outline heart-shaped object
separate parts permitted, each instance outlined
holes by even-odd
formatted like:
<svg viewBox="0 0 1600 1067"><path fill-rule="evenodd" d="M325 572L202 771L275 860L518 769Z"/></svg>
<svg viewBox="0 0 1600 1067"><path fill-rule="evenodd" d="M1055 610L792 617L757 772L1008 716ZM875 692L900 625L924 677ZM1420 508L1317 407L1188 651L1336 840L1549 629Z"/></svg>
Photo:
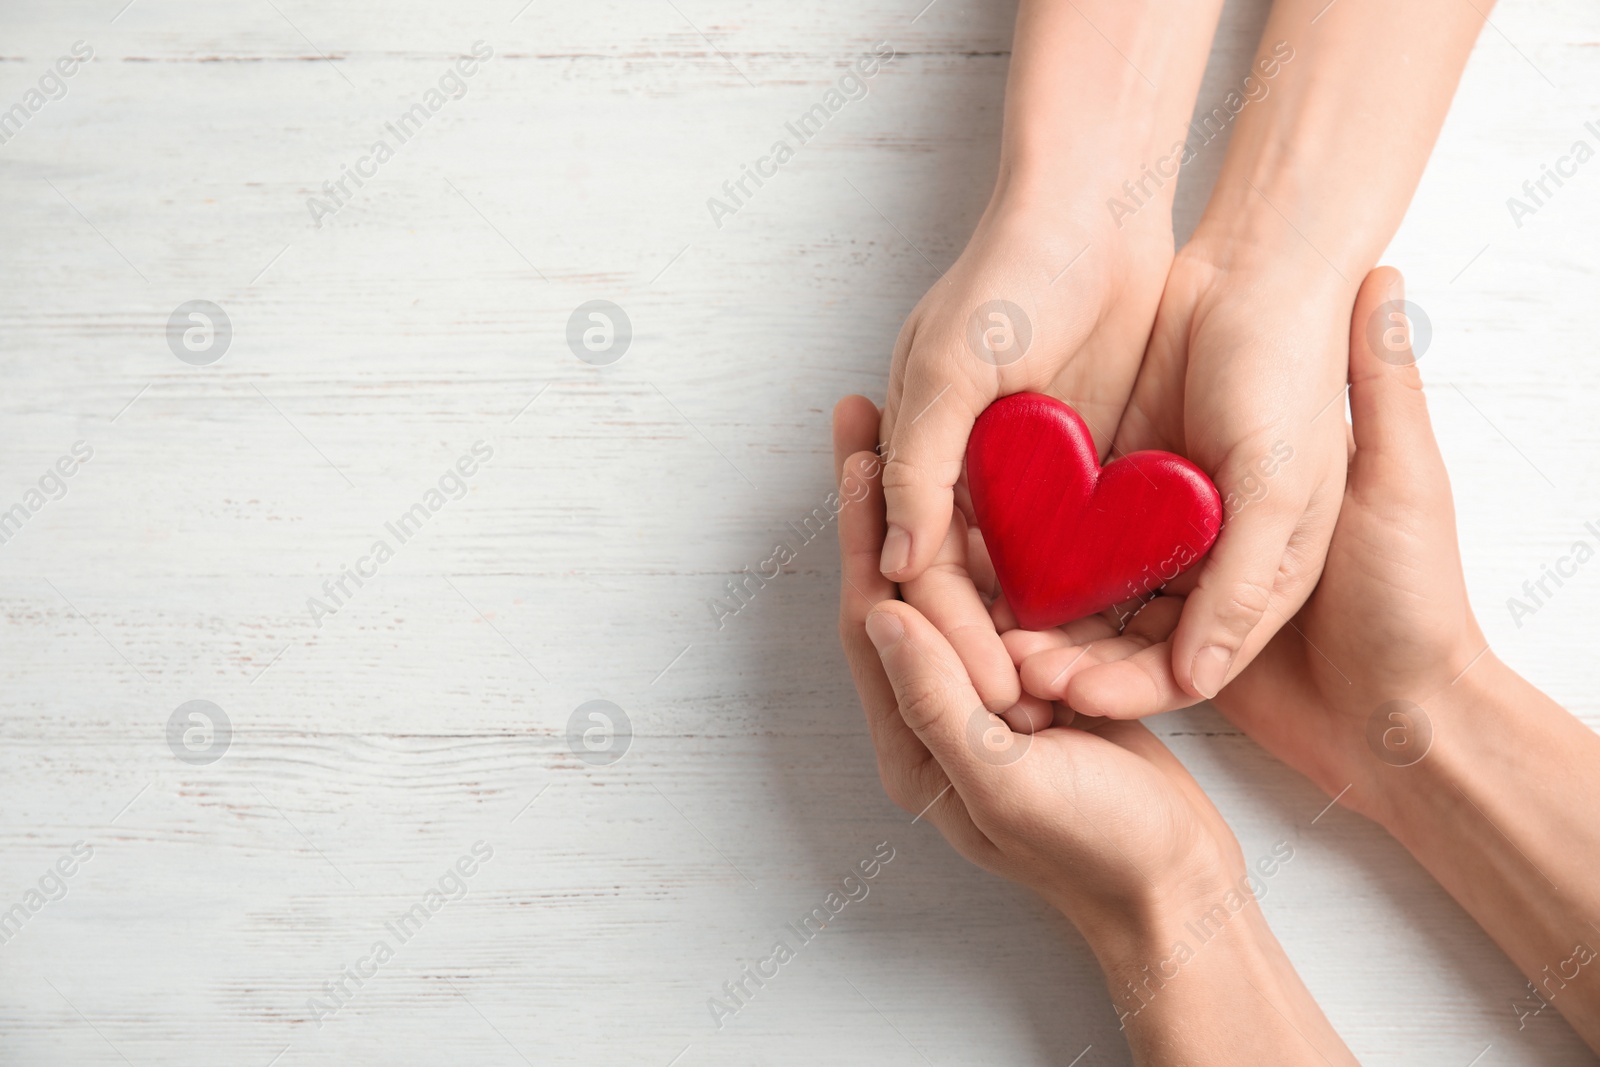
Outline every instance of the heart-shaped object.
<svg viewBox="0 0 1600 1067"><path fill-rule="evenodd" d="M1018 393L994 402L979 416L968 441L966 463L973 508L1003 592L1022 627L1037 631L1090 615L1133 597L1150 595L1200 559L1217 538L1221 521L1221 499L1210 479L1189 461L1172 453L1153 450L1135 452L1101 466L1090 431L1075 411L1063 402L1037 393Z"/></svg>

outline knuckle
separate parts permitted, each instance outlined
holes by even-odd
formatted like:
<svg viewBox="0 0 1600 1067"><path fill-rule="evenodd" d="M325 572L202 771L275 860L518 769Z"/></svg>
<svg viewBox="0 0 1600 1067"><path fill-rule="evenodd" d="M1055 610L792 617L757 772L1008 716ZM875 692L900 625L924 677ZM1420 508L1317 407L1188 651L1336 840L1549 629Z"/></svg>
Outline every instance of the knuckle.
<svg viewBox="0 0 1600 1067"><path fill-rule="evenodd" d="M880 758L878 766L880 781L887 797L898 807L907 812L913 812L913 800L902 776L894 766Z"/></svg>
<svg viewBox="0 0 1600 1067"><path fill-rule="evenodd" d="M1271 602L1272 590L1262 582L1251 580L1234 581L1215 599L1213 612L1216 619L1228 632L1241 637L1250 631L1266 612Z"/></svg>
<svg viewBox="0 0 1600 1067"><path fill-rule="evenodd" d="M886 494L912 489L937 489L949 491L959 478L962 461L958 459L952 462L940 461L923 463L906 458L902 453L903 445L896 445L892 456L884 463L882 474L882 485Z"/></svg>
<svg viewBox="0 0 1600 1067"><path fill-rule="evenodd" d="M898 694L902 717L913 730L920 731L936 721L941 717L948 702L949 687L928 678L906 684Z"/></svg>
<svg viewBox="0 0 1600 1067"><path fill-rule="evenodd" d="M918 465L899 455L891 458L884 464L882 474L882 485L886 492L894 490L923 485L926 479Z"/></svg>

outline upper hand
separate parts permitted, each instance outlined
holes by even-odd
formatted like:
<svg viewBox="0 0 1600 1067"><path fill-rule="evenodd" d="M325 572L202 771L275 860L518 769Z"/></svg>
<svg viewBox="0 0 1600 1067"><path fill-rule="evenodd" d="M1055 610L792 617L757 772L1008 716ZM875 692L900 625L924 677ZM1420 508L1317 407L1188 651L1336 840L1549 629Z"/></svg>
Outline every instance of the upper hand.
<svg viewBox="0 0 1600 1067"><path fill-rule="evenodd" d="M1402 699L1420 703L1450 685L1486 648L1466 598L1447 474L1429 424L1420 378L1406 347L1373 352L1367 325L1404 294L1400 273L1382 267L1368 275L1355 301L1348 333L1348 378L1353 428L1328 415L1347 437L1348 472L1320 581L1289 627L1278 631L1260 655L1215 700L1217 707L1258 742L1333 794L1352 784L1352 804L1370 794L1361 781L1378 766L1368 750L1370 723L1388 701ZM1007 645L1020 662L1024 687L1042 699L1070 699L1076 707L1095 706L1103 685L1145 685L1149 692L1174 700L1180 692L1161 662L1145 658L1145 647L1158 647L1163 626L1152 624L1155 638L1116 637L1105 623L1093 635L1008 634ZM1173 597L1162 597L1140 611L1164 613L1170 619L1178 606Z"/></svg>
<svg viewBox="0 0 1600 1067"><path fill-rule="evenodd" d="M1079 711L1119 717L1140 716L1184 706L1214 695L1245 667L1307 599L1319 578L1344 488L1348 438L1341 414L1352 295L1323 263L1303 280L1287 267L1281 277L1264 279L1223 270L1191 245L1174 262L1140 374L1116 439L1114 455L1154 447L1184 454L1211 476L1223 498L1224 520L1218 540L1204 560L1165 592L1180 597L1176 622L1162 635L1145 623L1139 645L1113 657L1087 656L1062 694Z"/></svg>
<svg viewBox="0 0 1600 1067"><path fill-rule="evenodd" d="M911 581L929 566L946 536L952 513L952 492L962 470L967 439L976 417L996 398L1020 391L1039 391L1067 401L1086 419L1103 454L1128 400L1172 256L1170 214L1151 207L1115 230L1096 197L1064 198L1047 204L998 191L960 258L911 311L896 342L880 433L888 463L883 477L889 524L880 559L881 572L895 581Z"/></svg>

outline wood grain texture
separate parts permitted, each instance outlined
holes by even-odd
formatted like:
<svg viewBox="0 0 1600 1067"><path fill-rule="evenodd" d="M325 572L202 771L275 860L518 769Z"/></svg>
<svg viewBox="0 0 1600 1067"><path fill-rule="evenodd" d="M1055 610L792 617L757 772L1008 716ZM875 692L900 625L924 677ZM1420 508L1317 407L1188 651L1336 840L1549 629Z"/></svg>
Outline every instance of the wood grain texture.
<svg viewBox="0 0 1600 1067"><path fill-rule="evenodd" d="M830 488L828 410L845 391L881 395L899 321L960 250L992 183L1012 11L1004 2L764 4L694 0L309 3L74 0L0 14L0 108L10 108L80 39L95 56L0 149L0 508L10 508L80 439L94 454L0 551L0 908L21 900L79 840L94 853L0 950L0 1061L9 1064L920 1064L1128 1063L1095 963L1071 929L1028 896L973 869L884 799L833 629L837 559L830 535L814 538L720 630L710 605L820 506ZM1595 725L1594 567L1518 626L1502 605L1600 517L1594 342L1600 162L1591 163L1519 229L1504 202L1600 118L1600 10L1579 0L1509 0L1494 10L1406 224L1389 252L1435 327L1421 366L1455 488L1471 592L1498 652ZM1467 1065L1591 1063L1558 1017L1515 1028L1521 977L1395 844L1272 761L1205 708L1154 723L1217 799L1251 859L1288 840L1297 851L1262 905L1307 980L1364 1063ZM884 840L897 851L871 889L719 1030L706 1001ZM705 203L880 40L898 57L719 227ZM481 840L494 856L319 1029L307 1005ZM333 215L314 225L308 204L481 39L495 54ZM306 606L480 440L494 456L330 616ZM625 308L634 338L620 363L591 367L567 349L568 316L594 298ZM225 308L234 336L220 363L190 367L168 350L167 317L200 298ZM225 709L235 734L219 762L181 763L165 739L172 710L199 698ZM1212 107L1244 73L1266 6L1230 3L1199 105ZM611 700L631 721L631 748L609 767L584 762L567 739L575 708ZM1188 233L1222 156L1217 144L1186 171L1175 220Z"/></svg>

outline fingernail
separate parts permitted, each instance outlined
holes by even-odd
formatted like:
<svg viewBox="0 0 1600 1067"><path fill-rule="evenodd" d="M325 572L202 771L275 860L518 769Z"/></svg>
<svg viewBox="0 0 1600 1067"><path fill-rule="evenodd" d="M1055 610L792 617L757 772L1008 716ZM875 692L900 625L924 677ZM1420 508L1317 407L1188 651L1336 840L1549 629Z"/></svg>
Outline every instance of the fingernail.
<svg viewBox="0 0 1600 1067"><path fill-rule="evenodd" d="M1224 685L1233 657L1231 651L1219 646L1208 646L1196 654L1192 666L1192 676L1195 687L1206 698L1214 698Z"/></svg>
<svg viewBox="0 0 1600 1067"><path fill-rule="evenodd" d="M896 616L887 612L873 612L866 618L865 627L869 638L880 654L896 646L904 636L904 627Z"/></svg>
<svg viewBox="0 0 1600 1067"><path fill-rule="evenodd" d="M899 525L890 525L883 547L880 562L880 571L886 575L891 575L904 569L909 563L911 540L909 533Z"/></svg>

